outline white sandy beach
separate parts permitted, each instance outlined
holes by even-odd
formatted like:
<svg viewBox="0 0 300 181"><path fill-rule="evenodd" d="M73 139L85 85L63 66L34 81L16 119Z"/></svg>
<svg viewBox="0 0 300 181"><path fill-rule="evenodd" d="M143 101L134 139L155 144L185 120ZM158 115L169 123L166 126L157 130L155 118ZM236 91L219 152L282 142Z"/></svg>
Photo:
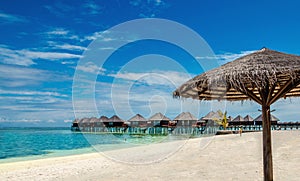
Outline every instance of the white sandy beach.
<svg viewBox="0 0 300 181"><path fill-rule="evenodd" d="M110 151L104 153L96 153L36 160L10 163L6 163L0 164L0 180L96 180L252 180L263 180L262 149L262 133L244 133L241 138L239 135L231 135L215 136L211 138L203 138L191 139L186 142L180 141L169 143L161 143L125 149ZM273 147L273 156L274 180L299 180L300 176L299 168L300 164L300 131L272 131ZM173 149L172 154L166 153Z"/></svg>

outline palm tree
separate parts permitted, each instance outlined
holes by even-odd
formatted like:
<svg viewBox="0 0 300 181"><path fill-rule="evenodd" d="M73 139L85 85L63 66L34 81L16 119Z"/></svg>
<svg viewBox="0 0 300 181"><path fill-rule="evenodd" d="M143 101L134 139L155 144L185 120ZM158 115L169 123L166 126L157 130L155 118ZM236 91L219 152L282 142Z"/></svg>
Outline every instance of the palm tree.
<svg viewBox="0 0 300 181"><path fill-rule="evenodd" d="M222 125L224 129L225 131L228 125L227 115L227 111L225 111L223 115L222 111L218 110L217 112L219 116L218 118L213 118L213 122L214 121L220 125Z"/></svg>

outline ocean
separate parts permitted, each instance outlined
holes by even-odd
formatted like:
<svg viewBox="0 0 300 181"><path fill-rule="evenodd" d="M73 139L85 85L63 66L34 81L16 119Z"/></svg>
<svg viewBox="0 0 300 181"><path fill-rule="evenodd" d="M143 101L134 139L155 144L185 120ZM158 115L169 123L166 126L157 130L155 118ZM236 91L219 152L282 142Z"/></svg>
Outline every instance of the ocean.
<svg viewBox="0 0 300 181"><path fill-rule="evenodd" d="M51 157L63 156L86 153L90 153L127 147L137 146L143 144L150 144L156 142L161 142L182 139L186 139L186 137L155 136L145 135L112 134L99 134L87 133L73 132L68 128L0 128L0 163L9 162L29 160Z"/></svg>

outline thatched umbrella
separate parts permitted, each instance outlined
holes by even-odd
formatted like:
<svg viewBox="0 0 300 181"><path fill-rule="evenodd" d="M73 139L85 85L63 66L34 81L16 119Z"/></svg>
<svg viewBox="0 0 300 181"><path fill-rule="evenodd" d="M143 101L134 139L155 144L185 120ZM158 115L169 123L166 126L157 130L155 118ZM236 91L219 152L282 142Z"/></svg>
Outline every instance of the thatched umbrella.
<svg viewBox="0 0 300 181"><path fill-rule="evenodd" d="M197 76L180 86L173 94L176 97L190 98L202 100L220 100L225 99L230 101L247 100L253 100L262 106L263 128L263 150L264 176L265 180L273 180L272 152L271 145L270 105L277 101L280 98L296 96L300 96L300 56L282 53L264 48L263 49L239 58L220 67Z"/></svg>

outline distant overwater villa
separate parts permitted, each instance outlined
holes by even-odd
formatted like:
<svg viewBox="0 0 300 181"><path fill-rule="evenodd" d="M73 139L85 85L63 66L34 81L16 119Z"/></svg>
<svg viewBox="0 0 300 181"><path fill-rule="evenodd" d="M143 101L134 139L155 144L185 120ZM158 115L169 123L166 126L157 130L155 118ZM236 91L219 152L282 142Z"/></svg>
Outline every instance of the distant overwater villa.
<svg viewBox="0 0 300 181"><path fill-rule="evenodd" d="M157 113L147 119L141 115L137 114L128 120L124 120L116 115L109 118L105 116L88 118L76 119L73 122L71 129L72 131L91 132L125 133L134 134L166 135L171 134L179 135L184 134L198 135L205 134L216 134L219 130L223 130L225 129L214 120L221 118L218 112L212 111L199 119L189 112L182 112L172 120L161 113ZM260 115L254 119L249 115L244 116L239 115L234 118L228 115L228 125L226 130L236 131L242 129L244 132L249 131L262 131L262 115ZM300 126L300 122L281 122L278 118L271 114L271 124L273 130L282 129L298 129Z"/></svg>

